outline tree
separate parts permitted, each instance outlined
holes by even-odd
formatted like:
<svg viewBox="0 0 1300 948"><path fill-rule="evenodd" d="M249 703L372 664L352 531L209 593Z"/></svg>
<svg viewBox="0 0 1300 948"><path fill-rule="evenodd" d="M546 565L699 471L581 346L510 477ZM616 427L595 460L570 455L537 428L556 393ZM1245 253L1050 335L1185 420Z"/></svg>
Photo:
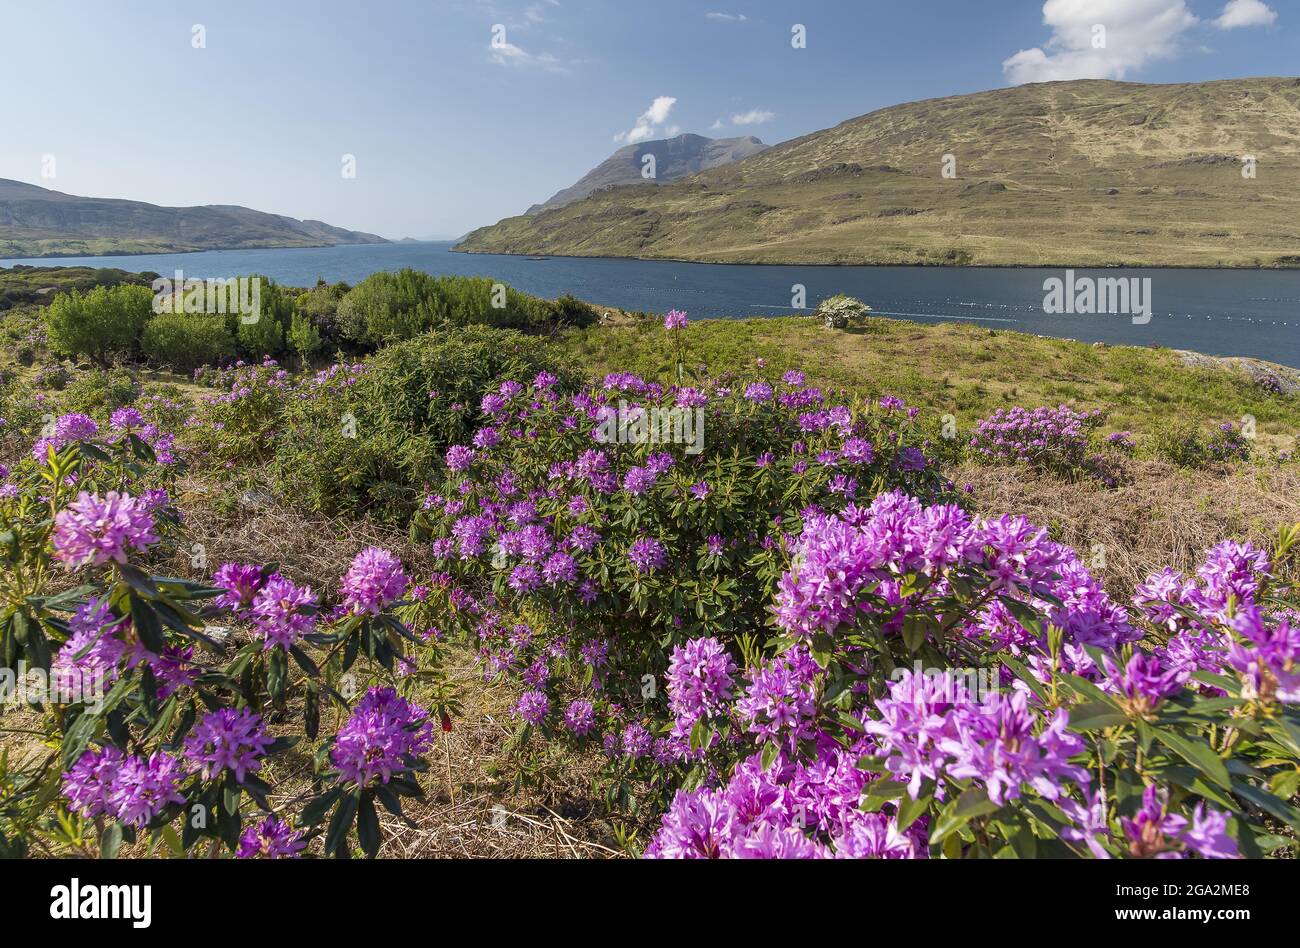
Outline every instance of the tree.
<svg viewBox="0 0 1300 948"><path fill-rule="evenodd" d="M291 319L288 341L289 346L297 353L304 367L308 365L312 357L320 350L322 342L321 334L317 329L310 317L302 313L295 312Z"/></svg>
<svg viewBox="0 0 1300 948"><path fill-rule="evenodd" d="M98 286L84 294L77 291L60 294L54 299L46 311L49 345L55 353L71 356L86 356L105 366L114 355L131 355L138 351L140 336L153 313L153 291L147 286L119 285L114 287Z"/></svg>

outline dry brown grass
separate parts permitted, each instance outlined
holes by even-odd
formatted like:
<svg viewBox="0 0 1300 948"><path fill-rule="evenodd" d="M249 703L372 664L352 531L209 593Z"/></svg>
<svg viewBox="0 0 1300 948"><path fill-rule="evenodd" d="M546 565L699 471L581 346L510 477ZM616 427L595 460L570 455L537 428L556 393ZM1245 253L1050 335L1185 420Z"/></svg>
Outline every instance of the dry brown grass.
<svg viewBox="0 0 1300 948"><path fill-rule="evenodd" d="M1126 598L1149 573L1166 566L1192 573L1208 547L1224 539L1252 540L1256 545L1267 543L1280 525L1300 522L1300 473L1293 467L1255 465L1188 472L1158 461L1131 461L1124 472L1126 482L1111 490L1091 480L1070 484L1056 478L1029 474L1025 468L966 464L951 473L955 482L973 484L976 509L985 514L1016 513L1050 529L1053 538L1078 550L1085 562L1092 562L1094 544L1104 545L1105 567L1097 570L1112 594Z"/></svg>

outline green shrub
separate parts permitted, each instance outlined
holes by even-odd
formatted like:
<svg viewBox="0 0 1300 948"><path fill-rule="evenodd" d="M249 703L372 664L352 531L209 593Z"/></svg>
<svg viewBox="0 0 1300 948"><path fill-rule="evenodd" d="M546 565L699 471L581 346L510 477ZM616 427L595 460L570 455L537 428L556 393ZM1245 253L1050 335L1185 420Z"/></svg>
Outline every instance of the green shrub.
<svg viewBox="0 0 1300 948"><path fill-rule="evenodd" d="M234 352L234 340L224 319L200 314L162 313L150 320L143 334L141 345L145 358L154 365L169 366L178 371L187 371L231 357Z"/></svg>
<svg viewBox="0 0 1300 948"><path fill-rule="evenodd" d="M598 318L598 312L592 307L568 293L555 300L552 304L553 318L556 323L563 326L586 326L595 323Z"/></svg>
<svg viewBox="0 0 1300 948"><path fill-rule="evenodd" d="M434 277L422 272L406 269L394 274L378 272L355 286L338 305L339 334L357 347L376 348L386 343L408 339L429 330L445 326L481 325L522 330L551 329L558 323L588 325L595 320L595 312L570 296L554 303L518 291L489 278L453 276Z"/></svg>
<svg viewBox="0 0 1300 948"><path fill-rule="evenodd" d="M319 334L322 346L336 347L345 341L339 332L338 315L340 303L352 288L345 282L329 284L321 280L312 289L299 294L296 301L298 311Z"/></svg>
<svg viewBox="0 0 1300 948"><path fill-rule="evenodd" d="M105 365L113 355L132 355L138 350L141 334L151 317L154 295L150 287L131 285L99 286L84 294L75 290L57 296L46 311L49 345L55 353L71 356L87 356Z"/></svg>
<svg viewBox="0 0 1300 948"><path fill-rule="evenodd" d="M310 317L300 312L293 315L286 341L287 347L291 349L298 355L305 367L321 349L323 344L322 335Z"/></svg>
<svg viewBox="0 0 1300 948"><path fill-rule="evenodd" d="M228 323L232 328L241 352L250 360L260 361L267 356L276 357L286 351L286 341L296 309L295 298L268 277L252 274L248 279L259 281L259 308L256 321L248 321L237 315L231 317Z"/></svg>
<svg viewBox="0 0 1300 948"><path fill-rule="evenodd" d="M374 348L386 342L410 338L441 323L443 312L433 277L422 272L405 269L396 274L381 272L372 275L352 289L339 303L338 316L340 334L346 339L356 344Z"/></svg>
<svg viewBox="0 0 1300 948"><path fill-rule="evenodd" d="M79 374L66 386L60 405L62 412L76 412L97 416L106 416L114 410L133 403L139 395L140 387L131 373L121 368L102 369L94 368Z"/></svg>
<svg viewBox="0 0 1300 948"><path fill-rule="evenodd" d="M272 472L278 492L312 510L327 512L366 510L394 522L413 511L417 492L449 444L469 438L476 426L482 396L508 378L528 383L543 369L569 377L545 342L513 332L478 326L441 333L431 333L388 347L369 359L355 386L321 386L308 398L284 398L283 418L279 421Z"/></svg>
<svg viewBox="0 0 1300 948"><path fill-rule="evenodd" d="M1162 458L1177 466L1187 468L1199 468L1216 461L1248 460L1251 454L1251 445L1245 434L1229 422L1216 427L1209 437L1205 437L1197 425L1187 421L1173 421L1157 431L1152 439L1152 453L1157 457Z"/></svg>
<svg viewBox="0 0 1300 948"><path fill-rule="evenodd" d="M56 391L62 391L72 377L72 373L66 365L59 363L52 363L41 368L34 377L34 383L37 388Z"/></svg>

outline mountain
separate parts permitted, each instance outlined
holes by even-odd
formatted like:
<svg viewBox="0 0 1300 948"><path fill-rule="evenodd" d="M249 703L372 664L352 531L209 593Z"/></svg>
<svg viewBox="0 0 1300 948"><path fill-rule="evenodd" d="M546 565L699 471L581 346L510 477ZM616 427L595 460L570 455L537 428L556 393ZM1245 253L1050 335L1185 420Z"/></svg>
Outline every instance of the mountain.
<svg viewBox="0 0 1300 948"><path fill-rule="evenodd" d="M330 246L344 244L388 242L377 235L343 229L313 220L300 220L232 205L216 205L176 208L126 200L79 197L12 180L0 179L0 257L23 257L175 252L200 250Z"/></svg>
<svg viewBox="0 0 1300 948"><path fill-rule="evenodd" d="M598 191L617 186L653 184L677 180L705 170L730 164L766 150L767 146L754 136L715 139L693 134L683 134L673 138L628 145L620 149L573 185L558 192L544 203L532 206L525 213L529 215L564 206ZM647 154L655 157L655 175L653 179L643 178L643 158Z"/></svg>
<svg viewBox="0 0 1300 948"><path fill-rule="evenodd" d="M1100 79L1045 83L893 106L768 149L744 160L654 188L616 187L532 216L514 217L473 232L458 246L460 250L535 254L608 255L732 262L854 264L1300 266L1300 78L1258 78L1157 86ZM1243 176L1243 156L1257 159L1255 178ZM954 156L956 177L943 176L944 155Z"/></svg>

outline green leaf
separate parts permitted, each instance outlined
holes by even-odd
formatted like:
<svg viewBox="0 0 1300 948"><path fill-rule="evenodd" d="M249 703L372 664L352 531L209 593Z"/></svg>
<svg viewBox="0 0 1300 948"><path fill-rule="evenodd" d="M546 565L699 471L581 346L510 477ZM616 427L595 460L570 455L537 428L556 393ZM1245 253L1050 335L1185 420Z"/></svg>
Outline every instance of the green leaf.
<svg viewBox="0 0 1300 948"><path fill-rule="evenodd" d="M318 737L320 720L320 691L315 682L308 682L304 700L304 728L307 738L313 741Z"/></svg>
<svg viewBox="0 0 1300 948"><path fill-rule="evenodd" d="M903 832L918 818L927 810L932 800L932 794L924 794L914 800L907 796L902 797L898 802L896 820L898 832Z"/></svg>
<svg viewBox="0 0 1300 948"><path fill-rule="evenodd" d="M917 613L912 613L905 618L902 631L903 640L909 651L915 653L925 642L929 629L925 616Z"/></svg>
<svg viewBox="0 0 1300 948"><path fill-rule="evenodd" d="M336 854L341 848L346 847L346 840L358 810L359 798L359 793L351 793L344 797L341 803L335 811L328 827L324 845L326 855Z"/></svg>
<svg viewBox="0 0 1300 948"><path fill-rule="evenodd" d="M1270 793L1243 781L1235 781L1232 787L1233 791L1239 796L1254 804L1267 812L1271 815L1287 823L1295 832L1300 833L1300 813L1284 801Z"/></svg>
<svg viewBox="0 0 1300 948"><path fill-rule="evenodd" d="M930 836L931 844L938 843L967 824L971 819L996 812L1000 807L989 799L986 792L980 788L971 788L962 793L960 797L948 805L941 813Z"/></svg>
<svg viewBox="0 0 1300 948"><path fill-rule="evenodd" d="M312 799L304 806L299 816L299 825L305 827L311 827L321 822L325 815L334 804L343 791L343 787L336 787Z"/></svg>
<svg viewBox="0 0 1300 948"><path fill-rule="evenodd" d="M114 821L104 832L100 841L100 850L101 858L108 859L115 859L123 840L123 834L121 825Z"/></svg>
<svg viewBox="0 0 1300 948"><path fill-rule="evenodd" d="M125 564L118 564L117 569L119 574L126 583L147 599L153 599L159 596L160 592L156 585L150 577L135 567Z"/></svg>
<svg viewBox="0 0 1300 948"><path fill-rule="evenodd" d="M1068 728L1073 731L1084 732L1122 725L1128 723L1128 717L1123 712L1106 702L1091 701L1072 706L1068 710Z"/></svg>
<svg viewBox="0 0 1300 948"><path fill-rule="evenodd" d="M151 652L157 655L164 653L166 645L162 627L157 614L149 603L133 595L130 598L130 608L133 625L137 631L142 644Z"/></svg>
<svg viewBox="0 0 1300 948"><path fill-rule="evenodd" d="M359 806L357 824L359 841L363 850L368 858L374 858L378 852L380 841L380 828L377 814L372 796L367 793L362 796Z"/></svg>
<svg viewBox="0 0 1300 948"><path fill-rule="evenodd" d="M810 648L812 657L821 669L827 668L830 662L833 649L833 641L828 633L820 632L813 636Z"/></svg>
<svg viewBox="0 0 1300 948"><path fill-rule="evenodd" d="M1231 780L1227 769L1223 761L1208 745L1196 740L1189 740L1168 730L1153 728L1152 732L1157 740L1203 773L1212 781L1225 789L1231 789Z"/></svg>

